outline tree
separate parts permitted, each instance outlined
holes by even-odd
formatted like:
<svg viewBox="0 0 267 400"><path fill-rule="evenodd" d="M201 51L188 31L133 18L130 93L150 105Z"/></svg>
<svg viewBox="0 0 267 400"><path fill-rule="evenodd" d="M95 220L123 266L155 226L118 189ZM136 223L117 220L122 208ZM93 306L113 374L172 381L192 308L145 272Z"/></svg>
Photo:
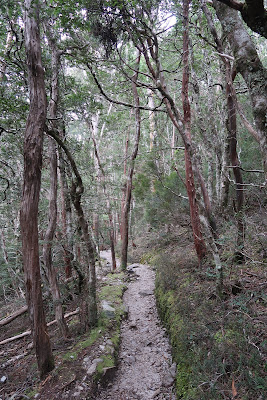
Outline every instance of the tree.
<svg viewBox="0 0 267 400"><path fill-rule="evenodd" d="M267 115L267 71L264 67L258 55L254 44L239 16L236 10L231 9L223 4L219 3L215 0L212 0L218 17L221 23L224 34L227 38L233 52L236 66L236 73L241 74L247 85L250 94L255 124L256 128L256 132L254 137L258 142L262 156L264 170L265 172L265 179L267 179L267 137L266 133Z"/></svg>
<svg viewBox="0 0 267 400"><path fill-rule="evenodd" d="M66 338L70 336L69 330L66 321L65 321L57 275L52 260L52 246L57 224L57 194L58 174L57 167L58 161L56 145L53 139L49 137L48 139L49 143L48 144L50 163L50 186L49 207L48 224L44 238L43 255L43 259L47 274L54 303L55 315L60 331L63 337ZM50 122L53 128L56 129L58 124L57 119L57 111L59 99L59 78L58 80L59 71L60 53L57 48L55 40L52 36L48 24L46 28L48 41L51 51L51 67L52 71L51 84L51 96L48 107Z"/></svg>
<svg viewBox="0 0 267 400"><path fill-rule="evenodd" d="M238 1L234 0L216 0L228 6L233 9L240 11L243 19L250 28L255 32L267 38L267 12L264 7L264 0L246 0L242 3Z"/></svg>
<svg viewBox="0 0 267 400"><path fill-rule="evenodd" d="M24 171L23 194L20 214L23 255L23 260L28 308L31 322L33 341L41 378L54 368L54 363L45 317L42 296L39 257L38 222L38 208L41 180L42 157L43 141L43 133L46 120L47 106L44 77L44 71L42 65L39 26L39 3L31 0L25 0L25 43L27 58L28 75L30 94L30 108L26 124L24 144Z"/></svg>

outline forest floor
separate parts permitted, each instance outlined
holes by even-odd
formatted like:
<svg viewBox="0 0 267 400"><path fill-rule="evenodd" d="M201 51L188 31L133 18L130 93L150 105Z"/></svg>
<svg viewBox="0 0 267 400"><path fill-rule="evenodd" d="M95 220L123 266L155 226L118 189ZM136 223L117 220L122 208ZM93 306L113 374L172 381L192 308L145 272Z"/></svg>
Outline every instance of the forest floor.
<svg viewBox="0 0 267 400"><path fill-rule="evenodd" d="M157 399L174 400L173 388L176 366L172 363L170 346L165 331L158 318L153 290L154 286L155 274L150 266L137 264L128 267L128 272L124 274L120 272L112 274L107 273L110 268L110 252L101 252L103 267L98 269L98 295L100 307L103 302L111 307L111 315L106 318L100 308L100 321L98 326L88 334L81 334L79 330L78 315L72 315L68 322L73 337L67 342L60 337L56 324L48 328L52 344L56 367L44 380L40 381L30 335L0 346L0 400L35 399L45 400L68 399L92 399L141 400ZM1 327L0 341L21 333L29 329L29 323L27 314L23 314L6 326ZM15 302L7 302L1 306L2 317L23 306L23 299ZM68 311L74 311L77 306L74 302Z"/></svg>

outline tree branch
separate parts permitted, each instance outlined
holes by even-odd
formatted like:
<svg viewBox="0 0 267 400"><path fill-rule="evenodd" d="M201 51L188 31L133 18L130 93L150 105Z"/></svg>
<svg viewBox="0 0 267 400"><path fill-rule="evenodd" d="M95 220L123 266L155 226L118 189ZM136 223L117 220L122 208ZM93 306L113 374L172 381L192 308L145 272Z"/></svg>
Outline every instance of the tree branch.
<svg viewBox="0 0 267 400"><path fill-rule="evenodd" d="M264 0L245 0L244 4L234 0L216 0L222 3L233 9L240 11L243 19L250 29L264 37L267 38L267 12L264 7Z"/></svg>
<svg viewBox="0 0 267 400"><path fill-rule="evenodd" d="M130 108L137 108L141 110L154 111L158 111L166 113L166 111L158 108L161 106L161 104L158 106L152 109L148 107L142 106L137 106L132 104L126 103L119 101L113 99L108 96L104 91L93 70L91 66L87 63L87 66L93 77L98 88L100 92L109 102L120 105Z"/></svg>

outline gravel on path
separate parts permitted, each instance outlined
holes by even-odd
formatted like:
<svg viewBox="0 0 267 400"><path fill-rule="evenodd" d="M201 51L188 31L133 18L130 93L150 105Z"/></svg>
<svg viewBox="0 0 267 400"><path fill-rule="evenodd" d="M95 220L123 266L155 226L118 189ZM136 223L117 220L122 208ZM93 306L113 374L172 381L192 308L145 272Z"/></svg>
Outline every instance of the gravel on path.
<svg viewBox="0 0 267 400"><path fill-rule="evenodd" d="M175 400L174 387L174 381L176 370L176 365L172 362L170 345L166 334L166 330L162 326L158 316L154 294L155 278L155 274L150 266L138 264L134 264L128 267L129 274L136 278L130 283L128 288L124 295L124 300L125 306L129 308L128 320L122 323L121 332L121 342L118 369L114 379L109 383L107 387L100 392L96 398L98 400L148 400L152 399L161 400Z"/></svg>

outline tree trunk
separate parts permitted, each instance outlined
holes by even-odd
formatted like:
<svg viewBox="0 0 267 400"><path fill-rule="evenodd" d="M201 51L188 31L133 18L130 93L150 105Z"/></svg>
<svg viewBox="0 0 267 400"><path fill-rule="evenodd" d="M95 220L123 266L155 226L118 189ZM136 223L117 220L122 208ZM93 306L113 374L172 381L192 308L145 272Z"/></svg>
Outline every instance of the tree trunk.
<svg viewBox="0 0 267 400"><path fill-rule="evenodd" d="M50 188L49 211L49 219L47 229L45 234L43 250L43 259L49 282L51 292L54 304L55 315L61 335L65 338L69 337L70 335L66 322L64 319L64 315L58 281L56 271L53 265L52 260L52 244L56 228L57 218L57 162L56 147L54 142L50 137L49 140L50 166Z"/></svg>
<svg viewBox="0 0 267 400"><path fill-rule="evenodd" d="M81 197L84 191L83 183L75 162L70 152L65 144L53 130L48 130L48 134L53 137L64 151L68 159L75 177L72 181L71 194L71 198L78 217L79 225L81 229L83 241L85 246L86 262L86 271L85 275L86 279L82 276L80 280L81 288L81 322L85 331L96 325L97 321L96 283L95 260L95 251L91 236L90 236L88 224L86 220L81 202Z"/></svg>
<svg viewBox="0 0 267 400"><path fill-rule="evenodd" d="M266 131L267 119L267 71L263 66L259 58L254 44L236 10L234 10L215 0L213 0L213 4L219 19L222 25L224 35L226 36L233 51L237 73L241 73L241 74L247 85L251 99L254 118L257 131L257 138L262 156L265 177L267 180L267 136Z"/></svg>
<svg viewBox="0 0 267 400"><path fill-rule="evenodd" d="M65 338L70 336L69 330L66 322L64 319L64 315L58 281L56 271L52 262L52 245L56 229L57 217L57 162L58 164L56 146L54 140L48 137L49 143L50 171L50 185L49 208L49 220L44 240L43 255L44 264L46 269L53 301L54 303L55 315L61 335ZM47 26L47 34L48 40L52 53L52 68L51 91L51 98L49 104L49 117L52 119L51 124L55 129L57 126L57 111L59 96L59 83L58 79L60 54L56 46L55 40L53 38Z"/></svg>
<svg viewBox="0 0 267 400"><path fill-rule="evenodd" d="M244 201L243 182L237 150L237 132L236 109L236 96L232 78L233 76L230 62L227 57L222 56L225 67L226 90L227 110L227 124L229 147L229 154L230 158L236 185L237 215L237 249L235 255L236 261L242 262L244 258L243 254L245 230L244 213ZM203 9L207 19L210 30L214 38L219 54L225 54L223 45L218 35L210 14L204 2L203 4Z"/></svg>
<svg viewBox="0 0 267 400"><path fill-rule="evenodd" d="M154 80L158 90L162 96L162 100L166 107L169 117L181 136L186 150L186 156L187 180L186 185L189 197L191 219L195 248L200 262L205 257L206 253L206 248L200 228L201 225L197 203L192 163L193 157L195 160L194 167L197 171L198 167L196 158L188 132L188 126L186 125L190 119L190 114L188 116L188 111L190 112L190 108L188 109L188 103L185 98L186 96L186 86L183 90L184 102L184 119L182 116L168 90L159 56L159 47L157 35L147 31L147 35L144 40L140 34L139 39L143 54L145 58L147 66ZM184 84L188 84L188 75L189 71L188 67L185 71ZM183 53L188 58L188 50ZM188 42L188 32L185 40ZM189 61L184 60L185 63Z"/></svg>
<svg viewBox="0 0 267 400"><path fill-rule="evenodd" d="M121 239L122 240L124 236L123 228L124 229L122 222L124 218L123 214L125 205L126 192L127 180L127 166L128 154L129 142L130 126L127 130L125 141L125 142L124 164L123 183L122 190L121 209L121 214L119 222L120 233ZM132 111L131 109L130 116L130 120L132 115Z"/></svg>
<svg viewBox="0 0 267 400"><path fill-rule="evenodd" d="M195 187L193 170L191 156L186 147L185 149L185 160L186 182L186 186L189 199L191 222L195 246L199 261L201 261L205 255L206 251L205 245L202 236L199 214L198 204L197 204ZM189 22L189 10L190 0L183 0L183 7L184 28L183 39L183 69L182 92L182 97L184 117L184 132L188 142L191 143L191 110L188 93L189 75L189 34L188 30Z"/></svg>
<svg viewBox="0 0 267 400"><path fill-rule="evenodd" d="M72 189L71 193L74 206L77 213L80 227L81 227L83 240L86 248L86 259L87 265L86 276L86 280L84 280L81 294L82 298L81 311L81 319L82 325L85 331L95 326L97 322L97 313L96 290L95 258L95 250L89 233L89 229L87 221L86 221L81 203L81 193L80 195L81 184L77 185L77 184L73 182Z"/></svg>
<svg viewBox="0 0 267 400"><path fill-rule="evenodd" d="M125 201L123 205L121 225L122 229L122 236L121 259L121 267L124 271L127 267L128 250L129 230L129 214L131 201L132 191L132 181L134 170L135 160L137 156L141 131L141 118L139 106L139 97L136 84L138 76L138 72L140 61L141 54L139 51L136 61L135 73L132 79L132 89L136 108L135 109L135 137L134 148L131 156L128 174L127 179L125 197Z"/></svg>
<svg viewBox="0 0 267 400"><path fill-rule="evenodd" d="M63 157L62 150L58 148L59 160L59 171L61 190L61 218L62 222L63 244L64 258L65 268L65 272L66 280L72 276L72 265L74 257L73 251L72 228L72 217L71 200L67 180L65 168L65 161Z"/></svg>
<svg viewBox="0 0 267 400"><path fill-rule="evenodd" d="M42 66L39 27L38 3L31 0L25 0L25 44L27 59L28 74L30 93L30 109L26 124L24 144L24 176L23 191L20 217L21 225L22 246L27 300L34 346L36 354L39 372L42 377L54 368L54 362L46 323L42 297L39 257L38 222L38 210L41 180L42 157L43 141L43 134L46 118L47 106L45 90L44 73Z"/></svg>
<svg viewBox="0 0 267 400"><path fill-rule="evenodd" d="M104 194L106 198L106 202L108 215L109 219L109 233L111 250L112 260L112 270L115 271L116 269L116 264L115 247L114 228L113 217L111 208L110 203L110 198L109 194L106 189L106 177L105 172L100 159L98 148L95 135L96 133L96 129L94 129L94 125L92 123L92 140L93 140L95 156L97 161L99 170L102 176L103 188ZM89 126L90 128L90 125L87 120L88 127Z"/></svg>

